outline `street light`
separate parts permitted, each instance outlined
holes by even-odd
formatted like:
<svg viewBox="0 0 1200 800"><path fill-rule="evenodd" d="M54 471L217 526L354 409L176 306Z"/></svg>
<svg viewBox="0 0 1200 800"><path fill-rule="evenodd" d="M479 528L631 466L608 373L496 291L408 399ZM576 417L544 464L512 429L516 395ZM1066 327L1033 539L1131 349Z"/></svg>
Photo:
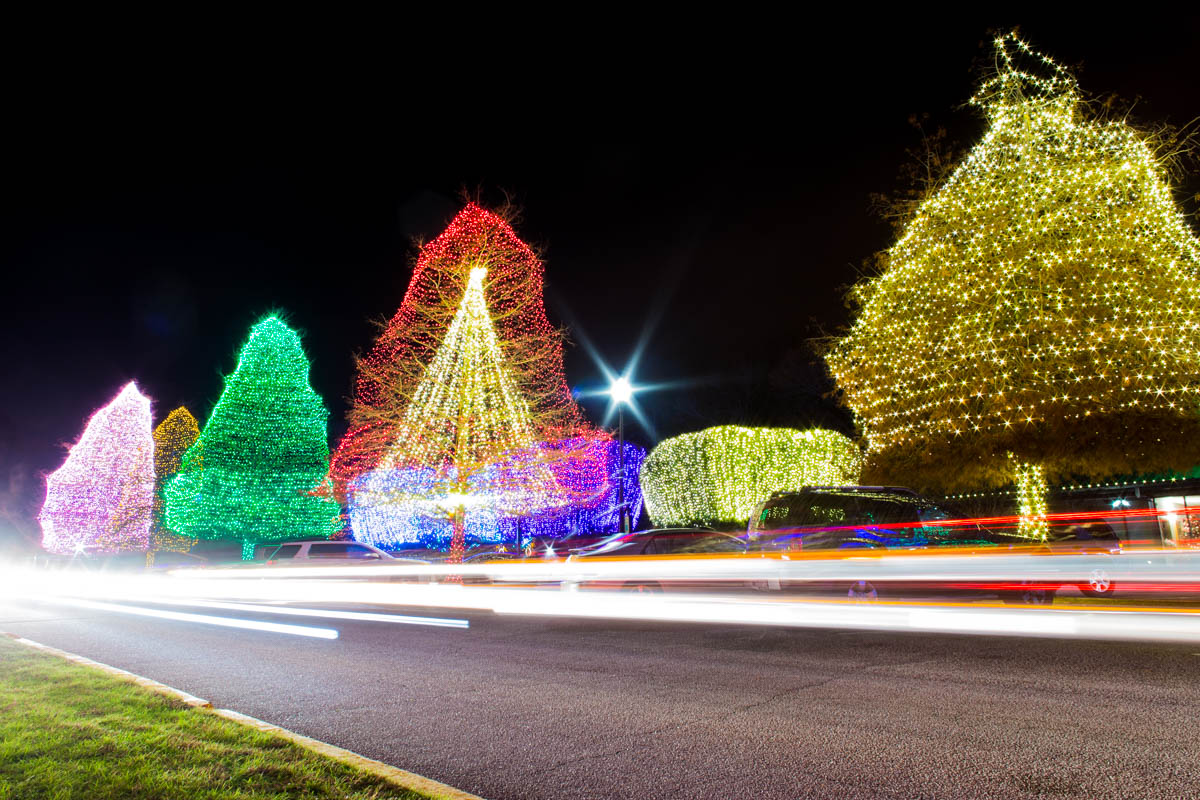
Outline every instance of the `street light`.
<svg viewBox="0 0 1200 800"><path fill-rule="evenodd" d="M618 493L619 533L629 533L629 522L624 499L624 446L623 423L623 410L625 405L631 402L634 390L629 380L624 376L620 376L612 382L609 393L613 401L617 406L618 420Z"/></svg>

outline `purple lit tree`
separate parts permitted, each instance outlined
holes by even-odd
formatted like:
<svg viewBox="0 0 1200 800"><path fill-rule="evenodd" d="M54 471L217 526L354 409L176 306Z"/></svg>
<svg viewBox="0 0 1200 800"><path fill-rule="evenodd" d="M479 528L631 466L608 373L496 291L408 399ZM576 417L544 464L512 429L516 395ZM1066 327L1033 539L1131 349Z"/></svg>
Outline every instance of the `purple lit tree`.
<svg viewBox="0 0 1200 800"><path fill-rule="evenodd" d="M38 518L43 531L43 548L54 553L145 551L149 546L155 482L154 455L150 402L131 381L110 403L93 414L78 442L72 447L63 466L48 476L46 499Z"/></svg>

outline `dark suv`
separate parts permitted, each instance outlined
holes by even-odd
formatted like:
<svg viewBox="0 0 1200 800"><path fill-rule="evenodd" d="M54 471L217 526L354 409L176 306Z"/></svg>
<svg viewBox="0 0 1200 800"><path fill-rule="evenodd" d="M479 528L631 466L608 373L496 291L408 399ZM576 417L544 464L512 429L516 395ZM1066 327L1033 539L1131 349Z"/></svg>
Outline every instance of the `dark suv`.
<svg viewBox="0 0 1200 800"><path fill-rule="evenodd" d="M904 487L868 486L842 486L838 487L806 487L798 491L776 493L757 507L749 523L747 535L749 551L780 551L917 549L958 546L970 548L1027 547L1034 543L1015 534L991 530L967 520L957 521L955 516L935 503ZM1033 604L1050 604L1057 587L1022 583L1000 594L1006 601ZM854 599L874 599L878 589L865 580L850 585L848 596Z"/></svg>

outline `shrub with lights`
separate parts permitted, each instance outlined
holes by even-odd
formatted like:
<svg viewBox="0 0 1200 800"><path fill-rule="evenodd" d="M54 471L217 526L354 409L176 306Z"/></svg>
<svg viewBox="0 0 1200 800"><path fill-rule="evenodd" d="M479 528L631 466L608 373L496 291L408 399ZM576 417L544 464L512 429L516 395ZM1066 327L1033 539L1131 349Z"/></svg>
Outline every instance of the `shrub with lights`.
<svg viewBox="0 0 1200 800"><path fill-rule="evenodd" d="M409 541L409 530L449 530L450 559L460 559L469 534L497 530L492 520L563 512L595 498L558 480L564 463L590 475L591 484L606 481L604 451L596 446L610 437L589 427L572 399L563 374L561 334L546 319L542 298L542 262L502 217L472 204L459 213L443 233L422 249L403 303L368 355L359 360L355 396L348 417L350 428L331 458L330 489L349 504L356 537L376 541Z"/></svg>
<svg viewBox="0 0 1200 800"><path fill-rule="evenodd" d="M166 505L163 492L166 484L180 469L184 453L196 442L200 434L198 422L186 407L180 406L172 411L153 431L154 442L155 486L153 524L151 534L151 550L164 550L186 552L195 544L195 539L171 531L166 525ZM202 466L202 458L197 458L197 464Z"/></svg>
<svg viewBox="0 0 1200 800"><path fill-rule="evenodd" d="M1200 460L1200 245L1173 201L1166 170L1152 139L1121 121L1100 121L1087 112L1071 74L1012 35L996 39L996 69L970 101L985 114L989 129L947 180L921 203L883 259L883 271L852 290L858 313L849 332L826 356L836 381L863 427L872 477L945 490L1018 482L1026 534L1042 535L1046 479L1071 475L1094 476L1188 468Z"/></svg>
<svg viewBox="0 0 1200 800"><path fill-rule="evenodd" d="M660 441L647 457L640 471L641 485L650 519L657 527L700 523L725 525L746 523L755 505L776 491L795 489L808 485L840 485L857 483L861 460L859 448L843 434L823 429L804 430L721 426Z"/></svg>
<svg viewBox="0 0 1200 800"><path fill-rule="evenodd" d="M150 402L131 381L108 405L95 412L88 422L80 439L71 449L64 465L48 476L46 498L38 518L43 532L43 547L49 552L63 554L144 551L149 547L154 491L154 446Z"/></svg>
<svg viewBox="0 0 1200 800"><path fill-rule="evenodd" d="M311 490L320 483L328 470L327 424L328 410L309 384L309 364L297 333L273 315L254 325L234 373L226 379L224 390L198 440L185 452L177 475L168 482L165 492L168 528L186 537L242 540L244 558L252 558L256 543L332 535L342 528L339 509L332 501L315 496Z"/></svg>

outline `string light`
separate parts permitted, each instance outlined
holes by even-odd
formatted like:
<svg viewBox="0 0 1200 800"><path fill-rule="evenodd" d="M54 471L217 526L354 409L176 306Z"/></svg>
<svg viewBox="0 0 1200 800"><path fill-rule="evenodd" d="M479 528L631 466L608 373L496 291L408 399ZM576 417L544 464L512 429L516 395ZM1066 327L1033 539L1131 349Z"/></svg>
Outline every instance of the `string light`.
<svg viewBox="0 0 1200 800"><path fill-rule="evenodd" d="M179 472L166 484L167 527L185 536L212 539L237 539L243 542L243 558L253 558L255 543L334 535L342 526L337 505L310 493L328 471L327 409L309 384L309 364L298 335L274 315L253 326L234 373L225 380L225 388L199 438L184 454Z"/></svg>
<svg viewBox="0 0 1200 800"><path fill-rule="evenodd" d="M453 536L450 515L457 506L466 506L464 537L468 543L530 543L534 537L557 539L580 533L615 533L620 529L617 502L618 459L616 442L609 439L596 439L586 443L570 442L567 449L576 450L582 446L601 451L582 458L549 459L546 463L560 487L572 498L572 503L525 516L505 515L499 501L489 495L490 487L506 483L493 475L504 470L505 464L494 465L477 474L465 494L439 496L446 487L433 468L377 469L357 479L351 486L349 512L355 538L383 548L418 546L435 549L449 549ZM626 442L624 497L634 520L641 514L642 499L637 473L647 453L640 447ZM542 443L542 448L554 448L558 443Z"/></svg>
<svg viewBox="0 0 1200 800"><path fill-rule="evenodd" d="M85 551L103 553L146 550L149 544L154 488L154 443L152 438L150 401L130 381L109 404L95 412L88 422L80 439L71 449L63 466L48 476L46 498L38 518L43 532L43 546L48 552L69 555Z"/></svg>
<svg viewBox="0 0 1200 800"><path fill-rule="evenodd" d="M163 492L166 483L179 471L184 453L195 443L200 433L196 419L183 405L172 411L153 431L154 446L155 486L151 540L152 551L162 550L186 552L196 543L194 538L180 535L167 528L165 522L166 507ZM202 467L202 459L198 455L196 463Z"/></svg>
<svg viewBox="0 0 1200 800"><path fill-rule="evenodd" d="M542 302L542 264L501 217L472 204L463 210L440 236L423 248L402 305L368 356L360 360L355 399L349 414L350 429L331 458L330 483L336 496L346 496L356 537L390 544L422 539L439 541L449 519L451 561L460 558L468 538L501 536L502 520L576 508L594 501L595 493L586 493L558 479L564 468L605 477L604 450L596 447L611 437L587 426L572 399L563 375L561 334L547 322Z"/></svg>
<svg viewBox="0 0 1200 800"><path fill-rule="evenodd" d="M1032 539L1046 540L1048 532L1047 514L1048 508L1046 499L1048 488L1042 468L1038 465L1023 463L1010 454L1016 481L1018 509L1018 534Z"/></svg>
<svg viewBox="0 0 1200 800"><path fill-rule="evenodd" d="M534 442L595 436L572 398L563 373L562 335L546 318L543 303L543 264L501 216L469 203L438 237L423 247L402 304L367 356L359 359L355 393L348 416L349 428L331 458L332 489L342 498L350 481L378 466L401 438L402 427L413 437L413 417L406 418L416 388L426 378L426 369L442 346L466 296L473 269L487 270L480 277L484 313L478 310L478 297L472 298L460 335L490 350L483 340L492 336L503 368L492 368L487 379L493 387L505 384L505 395L491 395L478 383L474 385L484 393L473 409L486 410L491 420L477 427L482 431L499 422L500 407L487 405L493 401L507 404L503 413L527 416L529 435L513 433ZM424 457L443 463L448 456L443 444L409 445L419 467ZM459 363L458 353L444 352L441 364L449 368ZM493 350L462 355L466 357L496 357ZM490 320L491 335L483 331L483 314ZM525 414L517 408L518 399L526 404ZM433 387L427 382L425 392L432 393Z"/></svg>
<svg viewBox="0 0 1200 800"><path fill-rule="evenodd" d="M779 490L798 489L806 485L840 485L857 483L861 459L859 448L843 434L821 429L803 430L720 426L663 440L650 452L639 474L649 516L655 525L684 525L698 523L746 523L755 505Z"/></svg>
<svg viewBox="0 0 1200 800"><path fill-rule="evenodd" d="M1200 244L1173 202L1165 170L1149 141L1125 123L1089 120L1082 111L1076 82L1065 70L1011 34L995 40L997 70L970 101L985 113L989 129L947 180L922 203L884 259L884 271L852 290L859 311L849 333L826 357L839 386L863 427L871 470L916 485L956 489L1010 483L1015 473L1026 481L1037 463L1045 474L1099 476L1190 467L1200 453Z"/></svg>

